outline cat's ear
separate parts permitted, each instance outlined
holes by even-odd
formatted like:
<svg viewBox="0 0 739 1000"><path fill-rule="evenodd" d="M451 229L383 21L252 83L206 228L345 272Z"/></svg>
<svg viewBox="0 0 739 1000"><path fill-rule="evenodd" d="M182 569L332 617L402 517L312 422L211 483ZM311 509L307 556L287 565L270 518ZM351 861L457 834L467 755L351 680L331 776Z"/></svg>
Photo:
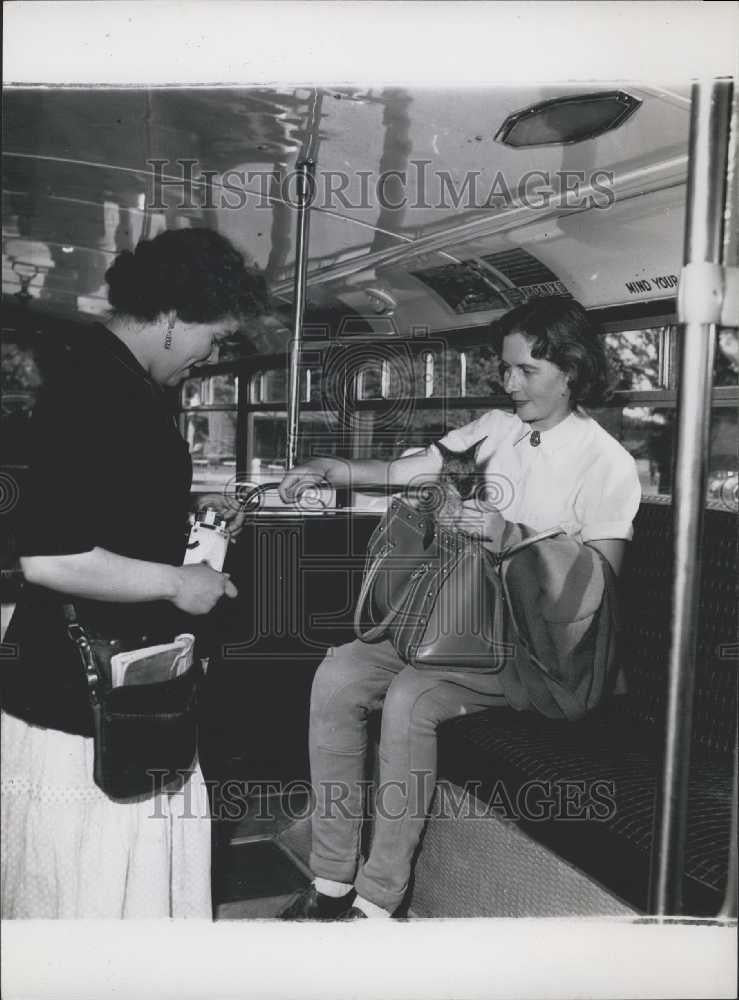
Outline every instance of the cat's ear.
<svg viewBox="0 0 739 1000"><path fill-rule="evenodd" d="M439 451L443 459L449 458L451 456L455 454L455 453L440 441L433 442Z"/></svg>
<svg viewBox="0 0 739 1000"><path fill-rule="evenodd" d="M474 449L474 458L477 462L481 447L486 440L487 436L480 439L472 446Z"/></svg>

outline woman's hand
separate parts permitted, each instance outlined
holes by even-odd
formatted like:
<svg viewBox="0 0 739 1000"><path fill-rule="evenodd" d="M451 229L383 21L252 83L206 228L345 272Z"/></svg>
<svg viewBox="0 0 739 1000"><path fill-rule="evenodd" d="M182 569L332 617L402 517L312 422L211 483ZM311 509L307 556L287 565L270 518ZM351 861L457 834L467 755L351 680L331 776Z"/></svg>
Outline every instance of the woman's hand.
<svg viewBox="0 0 739 1000"><path fill-rule="evenodd" d="M177 568L176 589L171 601L178 609L188 614L197 615L208 614L223 596L234 598L238 593L228 574L217 572L205 563L190 565Z"/></svg>
<svg viewBox="0 0 739 1000"><path fill-rule="evenodd" d="M230 541L235 541L243 528L246 516L246 511L242 509L236 498L218 494L198 495L195 511L199 513L209 508L214 510L224 518L228 531Z"/></svg>
<svg viewBox="0 0 739 1000"><path fill-rule="evenodd" d="M475 500L468 500L461 504L454 513L453 525L456 529L472 536L480 538L483 542L489 542L499 548L506 522L498 510L489 508Z"/></svg>
<svg viewBox="0 0 739 1000"><path fill-rule="evenodd" d="M296 504L307 494L308 499L320 495L321 487L325 487L327 483L331 485L343 485L343 481L347 479L347 463L334 459L316 459L300 465L295 466L286 472L278 487L279 495L284 502L290 504Z"/></svg>

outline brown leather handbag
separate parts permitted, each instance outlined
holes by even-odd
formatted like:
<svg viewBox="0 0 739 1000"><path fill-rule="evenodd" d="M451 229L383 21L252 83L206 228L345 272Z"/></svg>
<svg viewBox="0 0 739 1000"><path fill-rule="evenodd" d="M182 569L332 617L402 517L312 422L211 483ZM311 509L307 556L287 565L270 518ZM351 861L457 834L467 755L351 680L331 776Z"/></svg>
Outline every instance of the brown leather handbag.
<svg viewBox="0 0 739 1000"><path fill-rule="evenodd" d="M442 529L432 515L419 510L403 498L393 497L386 514L370 538L362 586L353 622L357 638L368 643L389 639L402 659L416 668L497 673L514 654L515 630L508 611L500 565L528 546L562 533L559 527L536 534L500 552L492 552L479 539L465 533ZM366 627L365 616L369 616L370 628Z"/></svg>

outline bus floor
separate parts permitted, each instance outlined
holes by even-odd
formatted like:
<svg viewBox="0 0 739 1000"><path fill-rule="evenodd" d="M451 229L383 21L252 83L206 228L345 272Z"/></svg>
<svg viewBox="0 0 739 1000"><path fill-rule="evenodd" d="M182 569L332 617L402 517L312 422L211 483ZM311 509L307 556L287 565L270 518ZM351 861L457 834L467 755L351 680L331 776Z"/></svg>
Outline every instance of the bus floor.
<svg viewBox="0 0 739 1000"><path fill-rule="evenodd" d="M242 803L241 816L236 820L215 822L213 880L214 915L217 921L243 919L274 919L312 879L308 863L311 840L310 806L312 794L307 790L275 791L269 788L254 791ZM362 851L366 853L372 825L365 824L362 834ZM412 907L405 904L397 914L406 918L419 917Z"/></svg>
<svg viewBox="0 0 739 1000"><path fill-rule="evenodd" d="M240 803L240 819L215 823L213 891L215 920L245 919L268 919L277 917L295 895L310 883L311 876L305 860L309 846L308 793L303 791L286 794L278 791L257 789Z"/></svg>

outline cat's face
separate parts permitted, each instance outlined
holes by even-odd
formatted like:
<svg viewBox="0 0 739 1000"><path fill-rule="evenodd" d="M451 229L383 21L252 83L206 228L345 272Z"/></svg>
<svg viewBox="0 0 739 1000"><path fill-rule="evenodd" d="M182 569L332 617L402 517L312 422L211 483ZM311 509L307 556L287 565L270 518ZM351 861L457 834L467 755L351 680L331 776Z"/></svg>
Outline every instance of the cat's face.
<svg viewBox="0 0 739 1000"><path fill-rule="evenodd" d="M482 438L467 449L458 452L452 451L440 442L435 443L442 456L442 468L440 472L440 483L444 492L454 491L462 501L472 498L478 491L481 484L481 472L478 461L479 449L486 438Z"/></svg>

